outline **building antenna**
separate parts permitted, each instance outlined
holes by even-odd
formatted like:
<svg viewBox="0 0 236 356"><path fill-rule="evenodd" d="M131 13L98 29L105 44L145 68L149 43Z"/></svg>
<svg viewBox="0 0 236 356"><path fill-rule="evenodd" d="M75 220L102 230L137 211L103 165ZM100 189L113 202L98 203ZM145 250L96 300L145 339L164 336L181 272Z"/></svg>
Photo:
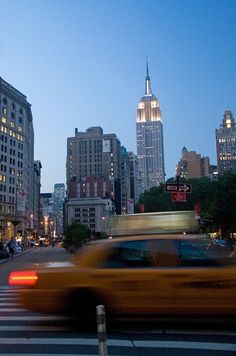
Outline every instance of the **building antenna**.
<svg viewBox="0 0 236 356"><path fill-rule="evenodd" d="M148 56L146 56L146 72L148 78L149 76L149 71L148 60Z"/></svg>

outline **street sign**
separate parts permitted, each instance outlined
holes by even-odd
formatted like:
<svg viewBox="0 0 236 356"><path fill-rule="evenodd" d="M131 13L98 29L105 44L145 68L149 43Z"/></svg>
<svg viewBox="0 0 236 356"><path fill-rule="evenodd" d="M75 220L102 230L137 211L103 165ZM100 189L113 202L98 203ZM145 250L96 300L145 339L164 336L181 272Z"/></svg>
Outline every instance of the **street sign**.
<svg viewBox="0 0 236 356"><path fill-rule="evenodd" d="M181 191L177 191L179 192L173 192L171 193L172 201L175 202L186 202L186 193Z"/></svg>
<svg viewBox="0 0 236 356"><path fill-rule="evenodd" d="M183 192L190 193L191 191L191 184L179 183L167 183L166 182L165 187L166 192Z"/></svg>

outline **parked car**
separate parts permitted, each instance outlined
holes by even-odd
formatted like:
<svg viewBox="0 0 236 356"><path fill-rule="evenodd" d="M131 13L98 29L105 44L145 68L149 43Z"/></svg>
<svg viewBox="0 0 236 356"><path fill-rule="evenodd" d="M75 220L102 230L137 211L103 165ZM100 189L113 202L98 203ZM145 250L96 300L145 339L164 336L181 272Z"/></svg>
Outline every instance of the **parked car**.
<svg viewBox="0 0 236 356"><path fill-rule="evenodd" d="M9 276L9 284L13 286L28 286L20 292L22 307L38 312L59 313L66 313L82 321L90 321L95 320L95 306L103 303L108 318L132 317L167 316L219 315L224 316L236 314L236 259L228 257L229 251L221 249L208 249L209 240L198 236L184 235L179 236L171 235L145 235L109 239L90 243L83 247L71 263L51 263L36 270L12 272Z"/></svg>

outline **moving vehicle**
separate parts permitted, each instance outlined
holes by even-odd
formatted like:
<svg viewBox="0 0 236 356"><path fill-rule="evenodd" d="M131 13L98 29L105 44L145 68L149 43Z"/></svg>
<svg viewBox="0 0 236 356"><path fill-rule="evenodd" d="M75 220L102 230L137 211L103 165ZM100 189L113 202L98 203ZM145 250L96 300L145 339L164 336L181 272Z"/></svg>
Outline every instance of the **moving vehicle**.
<svg viewBox="0 0 236 356"><path fill-rule="evenodd" d="M198 235L181 235L153 235L129 236L114 238L92 242L82 248L71 263L53 263L40 267L34 271L20 271L12 272L9 276L9 284L13 286L28 286L21 293L21 300L23 307L37 312L60 313L66 313L81 321L95 321L96 305L101 304L105 305L106 315L111 318L123 317L128 318L136 318L160 316L225 315L236 315L236 259L228 257L229 251L215 246L209 240Z"/></svg>

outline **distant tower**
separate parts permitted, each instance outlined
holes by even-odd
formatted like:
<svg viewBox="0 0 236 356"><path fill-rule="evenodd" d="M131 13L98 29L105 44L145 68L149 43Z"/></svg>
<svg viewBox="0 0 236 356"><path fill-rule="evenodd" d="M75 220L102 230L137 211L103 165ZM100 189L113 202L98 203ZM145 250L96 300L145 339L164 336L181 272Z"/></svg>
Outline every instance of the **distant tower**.
<svg viewBox="0 0 236 356"><path fill-rule="evenodd" d="M222 124L220 125L220 129L216 129L216 142L217 158L218 174L220 175L227 171L232 171L236 172L236 127L235 120L231 111L225 111L223 117Z"/></svg>
<svg viewBox="0 0 236 356"><path fill-rule="evenodd" d="M163 183L165 178L164 161L163 129L161 113L159 102L153 93L151 89L148 65L148 60L146 66L145 93L139 102L136 117L136 131L137 153L140 167L141 181L141 193L149 189L154 186L157 186L161 183Z"/></svg>
<svg viewBox="0 0 236 356"><path fill-rule="evenodd" d="M67 161L66 165L67 183L67 189L68 199L76 196L74 193L70 195L70 191L74 190L74 186L77 185L76 192L78 197L82 198L97 197L103 198L108 195L115 203L117 215L121 213L120 179L120 142L115 133L109 134L104 134L102 127L90 127L84 132L78 132L77 127L75 130L75 136L67 138ZM79 188L78 183L82 186L82 190ZM93 181L95 176L97 181ZM102 186L101 190L98 188Z"/></svg>
<svg viewBox="0 0 236 356"><path fill-rule="evenodd" d="M63 210L65 198L65 184L63 183L58 183L54 185L53 202L53 208L55 223L55 227L56 235L61 236L63 233Z"/></svg>
<svg viewBox="0 0 236 356"><path fill-rule="evenodd" d="M209 157L203 157L199 154L194 151L188 151L186 147L183 147L182 152L182 156L178 163L177 168L177 173L180 177L185 178L199 178L205 176L210 176L210 162Z"/></svg>

